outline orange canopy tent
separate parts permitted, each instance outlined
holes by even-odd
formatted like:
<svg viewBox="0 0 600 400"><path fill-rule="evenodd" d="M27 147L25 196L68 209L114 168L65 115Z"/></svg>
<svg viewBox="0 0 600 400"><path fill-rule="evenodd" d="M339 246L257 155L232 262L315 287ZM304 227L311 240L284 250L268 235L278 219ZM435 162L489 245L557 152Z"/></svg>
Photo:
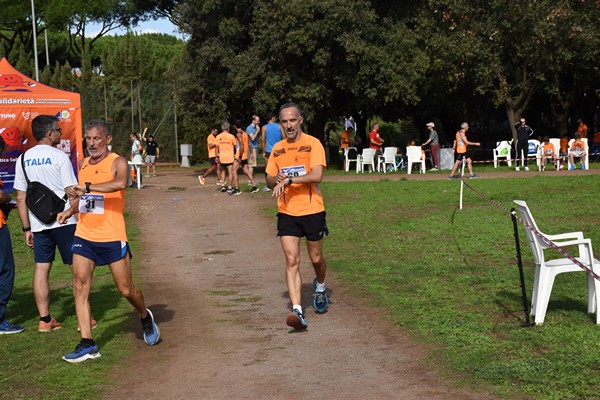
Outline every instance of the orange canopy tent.
<svg viewBox="0 0 600 400"><path fill-rule="evenodd" d="M4 140L6 147L0 155L0 178L3 182L5 191L13 191L13 186L16 160L19 155L37 144L31 133L31 121L40 114L53 115L59 118L59 125L62 131L61 141L58 147L70 157L75 173L77 173L77 159L83 155L82 142L82 125L80 94L52 88L27 77L12 67L4 57L0 61L0 136Z"/></svg>

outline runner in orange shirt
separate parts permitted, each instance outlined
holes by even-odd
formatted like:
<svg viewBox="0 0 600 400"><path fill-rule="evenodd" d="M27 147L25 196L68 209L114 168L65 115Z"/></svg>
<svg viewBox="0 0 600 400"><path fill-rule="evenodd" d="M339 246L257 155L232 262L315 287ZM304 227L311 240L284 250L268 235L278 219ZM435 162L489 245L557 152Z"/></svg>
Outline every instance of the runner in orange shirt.
<svg viewBox="0 0 600 400"><path fill-rule="evenodd" d="M294 103L287 103L280 107L280 122L287 138L274 145L266 169L268 187L273 189L273 196L278 196L278 218L277 229L286 260L286 277L288 290L292 306L292 312L288 315L286 324L297 330L306 329L308 324L304 316L301 304L301 287L302 283L299 269L300 259L300 237L306 237L307 248L316 276L313 282L315 292L313 304L316 313L326 313L328 306L325 281L326 273L326 262L322 252L323 236L327 234L324 203L319 184L322 180L323 170L326 165L324 148L319 140L303 132L301 126L303 120L300 107Z"/></svg>
<svg viewBox="0 0 600 400"><path fill-rule="evenodd" d="M209 159L211 166L202 174L198 178L201 185L204 186L205 184L205 177L211 173L216 170L217 172L217 185L222 185L224 179L222 176L220 167L216 157L216 148L217 144L216 137L220 128L214 126L207 138L207 147Z"/></svg>
<svg viewBox="0 0 600 400"><path fill-rule="evenodd" d="M246 131L242 128L242 124L240 120L235 120L234 127L236 131L236 137L239 145L237 154L239 162L239 165L234 164L234 169L237 175L237 168L242 167L242 171L248 178L252 186L251 193L255 193L259 191L254 178L252 169L249 165L248 159L249 155L249 137Z"/></svg>
<svg viewBox="0 0 600 400"><path fill-rule="evenodd" d="M90 156L79 161L79 185L73 186L66 192L72 198L80 197L78 204L57 216L58 223L65 223L67 219L76 213L80 214L73 243L73 262L72 267L75 308L82 338L73 351L62 358L67 362L76 363L100 357L98 346L92 337L90 306L88 302L94 270L99 265L108 265L117 288L120 292L139 313L145 342L149 345L155 345L159 340L160 332L151 312L146 306L143 294L133 283L130 264L131 254L127 240L124 217L124 196L128 178L128 161L123 157L111 152L108 147L112 140L109 128L105 121L93 120L86 125L84 137Z"/></svg>
<svg viewBox="0 0 600 400"><path fill-rule="evenodd" d="M221 190L223 192L227 192L232 195L240 195L237 173L234 173L233 169L233 165L237 158L236 152L237 140L233 134L229 133L230 125L226 120L221 126L222 131L216 138L217 142L216 153L217 161L221 164L221 168L227 170L227 181L229 185L228 187L224 184Z"/></svg>

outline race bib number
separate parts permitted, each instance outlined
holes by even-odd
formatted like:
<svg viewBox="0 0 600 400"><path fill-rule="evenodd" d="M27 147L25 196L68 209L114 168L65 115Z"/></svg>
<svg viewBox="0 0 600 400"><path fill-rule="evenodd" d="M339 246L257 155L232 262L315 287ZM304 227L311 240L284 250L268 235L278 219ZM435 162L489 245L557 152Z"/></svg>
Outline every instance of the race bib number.
<svg viewBox="0 0 600 400"><path fill-rule="evenodd" d="M104 205L105 199L104 195L98 194L86 194L81 196L79 202L79 212L87 214L104 214Z"/></svg>
<svg viewBox="0 0 600 400"><path fill-rule="evenodd" d="M282 173L286 173L288 177L297 177L306 175L307 173L306 169L304 165L300 165L302 166L294 166L286 167L282 168Z"/></svg>

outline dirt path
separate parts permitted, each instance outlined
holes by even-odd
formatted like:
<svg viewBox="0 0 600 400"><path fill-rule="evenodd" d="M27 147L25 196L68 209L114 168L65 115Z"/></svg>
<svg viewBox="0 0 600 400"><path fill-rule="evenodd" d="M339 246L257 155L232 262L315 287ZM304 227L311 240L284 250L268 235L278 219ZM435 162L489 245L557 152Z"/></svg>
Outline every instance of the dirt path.
<svg viewBox="0 0 600 400"><path fill-rule="evenodd" d="M105 394L105 398L154 399L257 399L301 398L350 399L486 399L492 396L455 389L442 379L424 363L424 349L356 299L329 273L327 281L330 294L330 311L322 316L313 313L311 290L313 274L306 252L302 252L303 299L309 324L307 332L293 332L284 324L289 306L284 277L284 260L275 229L275 219L264 215L263 209L275 203L269 194L261 192L232 197L217 190L212 176L205 187L197 186L196 171L190 170L161 173L159 177L146 179L144 190L128 190L128 209L137 214L143 250L134 256L142 259L141 277L147 302L152 308L161 329L161 343L151 348L145 345L136 329L132 329L133 357L115 370L114 376L119 384ZM410 179L429 179L433 175L411 175ZM408 175L390 174L387 179L403 179ZM330 180L357 178L352 174L346 177L335 177ZM173 187L186 188L181 191L167 190ZM372 179L367 173L362 179Z"/></svg>

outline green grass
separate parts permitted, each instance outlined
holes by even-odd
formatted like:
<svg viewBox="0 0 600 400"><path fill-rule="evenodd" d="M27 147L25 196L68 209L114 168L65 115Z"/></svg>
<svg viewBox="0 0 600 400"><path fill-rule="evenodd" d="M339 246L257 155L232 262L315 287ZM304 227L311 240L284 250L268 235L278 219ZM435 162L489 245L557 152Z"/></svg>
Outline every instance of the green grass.
<svg viewBox="0 0 600 400"><path fill-rule="evenodd" d="M32 281L34 266L33 253L24 243L17 211L12 211L8 223L11 232L16 266L16 277L12 296L8 308L7 319L13 323L25 326L24 333L0 336L0 357L3 367L0 376L0 399L53 399L57 398L66 399L97 398L107 383L110 368L125 359L131 348L130 340L126 337L130 320L136 318L136 313L116 289L109 269L105 266L96 268L90 299L93 314L99 325L93 332L102 352L101 362L91 362L80 364L68 364L61 359L64 354L73 350L79 339L72 292L70 269L64 265L58 254L50 275L51 297L51 311L53 316L62 323L62 329L46 334L36 332L39 318L32 290ZM129 223L128 233L132 251L135 255L138 232L134 225ZM136 257L132 261L132 267L136 268Z"/></svg>
<svg viewBox="0 0 600 400"><path fill-rule="evenodd" d="M600 367L599 326L595 325L595 317L586 313L586 282L584 273L564 274L557 277L544 324L533 328L521 328L520 324L524 319L512 224L510 214L486 203L465 187L464 209L458 210L460 182L440 181L384 181L372 183L327 183L326 178L322 186L325 197L330 235L325 241L325 252L329 267L359 295L386 311L396 325L409 332L413 338L434 345L428 357L449 376L464 384L485 389L507 398L564 399L599 398L598 371ZM600 247L600 199L597 194L597 176L564 176L557 177L532 177L528 179L484 179L468 182L491 199L511 209L515 198L527 201L540 229L550 234L580 230ZM522 227L519 223L527 290L530 297L533 277L533 258Z"/></svg>

